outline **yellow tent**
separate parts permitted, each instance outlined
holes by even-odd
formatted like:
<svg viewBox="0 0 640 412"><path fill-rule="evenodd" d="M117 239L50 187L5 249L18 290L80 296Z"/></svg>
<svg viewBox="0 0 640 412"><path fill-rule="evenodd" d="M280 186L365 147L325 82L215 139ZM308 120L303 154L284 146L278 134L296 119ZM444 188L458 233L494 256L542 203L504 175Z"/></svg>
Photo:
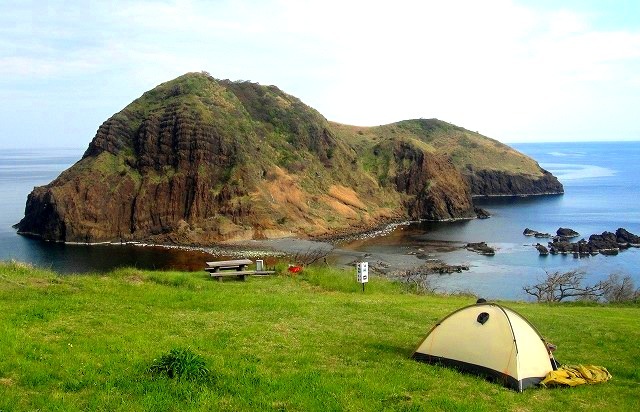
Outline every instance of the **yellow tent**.
<svg viewBox="0 0 640 412"><path fill-rule="evenodd" d="M523 317L511 309L492 303L483 302L460 309L450 314L434 326L413 354L413 358L419 361L437 363L488 376L515 390L521 391L529 387L539 384L549 372L553 370L552 357L543 338L533 326Z"/></svg>

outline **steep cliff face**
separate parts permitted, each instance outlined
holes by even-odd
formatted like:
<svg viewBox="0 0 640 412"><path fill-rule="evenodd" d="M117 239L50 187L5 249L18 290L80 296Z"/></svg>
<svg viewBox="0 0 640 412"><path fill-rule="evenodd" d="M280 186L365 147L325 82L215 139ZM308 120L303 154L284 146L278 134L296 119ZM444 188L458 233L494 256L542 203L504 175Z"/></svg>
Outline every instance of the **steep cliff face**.
<svg viewBox="0 0 640 412"><path fill-rule="evenodd" d="M132 240L153 237L169 238L188 231L190 222L200 222L205 226L212 226L208 219L216 216L218 210L228 207L228 200L247 196L247 188L239 185L233 171L235 166L243 163L244 156L249 155L253 147L247 134L236 135L234 131L251 124L242 107L226 90L204 76L186 76L172 83L162 85L148 93L108 120L101 126L80 162L45 187L36 189L29 197L24 220L19 225L19 231L38 235L50 240L94 242L108 240ZM247 209L241 202L226 217L232 220ZM216 232L208 231L204 238L215 238ZM49 230L52 225L58 230Z"/></svg>
<svg viewBox="0 0 640 412"><path fill-rule="evenodd" d="M300 236L319 236L367 228L392 219L444 219L470 217L473 212L470 187L481 186L463 175L453 156L433 149L415 136L386 136L369 139L356 133L349 135L311 108L275 87L216 79L204 73L190 73L150 90L101 125L81 160L48 185L36 189L28 196L24 219L18 224L19 233L35 235L47 240L86 242L141 240L185 244L206 244L219 240Z"/></svg>
<svg viewBox="0 0 640 412"><path fill-rule="evenodd" d="M434 220L452 219L473 216L473 208L468 187L459 173L447 157L441 155L425 152L406 142L395 142L392 151L397 168L397 172L393 179L397 190L408 195L405 205L409 216L415 220L423 219Z"/></svg>
<svg viewBox="0 0 640 412"><path fill-rule="evenodd" d="M562 185L557 178L547 171L542 168L542 175L535 177L527 175L511 174L503 171L489 170L468 171L464 173L464 177L470 187L473 194L477 196L494 196L517 195L537 195L556 194L563 193L564 190Z"/></svg>

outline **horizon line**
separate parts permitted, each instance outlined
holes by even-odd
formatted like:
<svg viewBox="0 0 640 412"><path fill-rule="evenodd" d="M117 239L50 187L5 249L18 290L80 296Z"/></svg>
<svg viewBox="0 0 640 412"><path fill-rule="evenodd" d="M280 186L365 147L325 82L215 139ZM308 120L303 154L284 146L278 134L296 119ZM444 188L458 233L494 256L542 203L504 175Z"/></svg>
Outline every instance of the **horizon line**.
<svg viewBox="0 0 640 412"><path fill-rule="evenodd" d="M496 139L492 140L497 140L504 144L546 144L544 143L559 144L584 143L627 143L640 142L640 138L636 139L620 140L565 140L557 141L551 140L529 141L503 141ZM87 145L74 147L68 146L45 146L41 145L35 146L13 147L0 147L0 150L27 150L42 149L71 150L86 150L89 143Z"/></svg>

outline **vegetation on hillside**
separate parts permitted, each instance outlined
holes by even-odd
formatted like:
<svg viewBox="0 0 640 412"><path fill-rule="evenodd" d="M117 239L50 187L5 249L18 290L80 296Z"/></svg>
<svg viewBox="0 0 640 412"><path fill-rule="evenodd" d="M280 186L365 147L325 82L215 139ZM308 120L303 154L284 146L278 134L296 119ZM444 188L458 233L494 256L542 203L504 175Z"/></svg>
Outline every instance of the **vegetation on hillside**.
<svg viewBox="0 0 640 412"><path fill-rule="evenodd" d="M543 176L542 170L536 161L525 155L498 141L455 125L436 119L416 119L402 121L386 125L371 127L363 127L353 126L336 123L331 124L337 135L354 142L354 146L366 155L383 141L401 139L412 142L426 151L443 153L450 157L455 165L463 172L474 169L507 172L505 173L527 175L535 178Z"/></svg>
<svg viewBox="0 0 640 412"><path fill-rule="evenodd" d="M324 267L308 267L298 276L281 275L238 281L212 282L206 273L156 272L125 268L105 274L63 276L17 263L0 264L0 410L123 410L185 411L190 410L457 410L489 411L502 410L638 410L640 403L637 393L640 379L636 361L640 358L640 305L601 305L590 303L550 304L504 303L527 317L545 337L559 347L555 353L560 362L569 364L590 363L607 367L614 377L609 383L566 389L532 389L520 394L478 377L442 367L415 362L408 356L433 324L455 309L476 302L474 297L409 294L402 286L373 276L363 294L352 273ZM194 371L196 379L178 379L150 371L151 365L179 365Z"/></svg>

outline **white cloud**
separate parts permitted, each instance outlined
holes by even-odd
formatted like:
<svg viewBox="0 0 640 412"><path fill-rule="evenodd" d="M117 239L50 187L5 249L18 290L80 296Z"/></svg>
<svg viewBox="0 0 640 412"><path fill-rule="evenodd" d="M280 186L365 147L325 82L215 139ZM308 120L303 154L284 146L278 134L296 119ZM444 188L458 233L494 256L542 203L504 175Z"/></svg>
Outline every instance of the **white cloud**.
<svg viewBox="0 0 640 412"><path fill-rule="evenodd" d="M151 87L187 71L207 70L219 78L245 79L278 86L311 105L333 120L364 125L385 123L414 117L437 117L500 139L541 138L546 134L586 136L608 128L605 123L635 117L625 114L640 102L640 84L637 73L640 62L640 30L605 30L596 28L590 15L567 9L549 12L523 6L511 0L396 1L292 0L211 2L179 0L162 2L114 2L93 4L91 8L52 2L49 8L35 17L26 6L12 8L10 17L0 17L0 23L32 20L31 24L1 25L0 70L6 86L45 78L52 83L68 81L76 88L95 86L89 81L72 80L97 78L110 85L109 94L119 105ZM595 120L605 110L611 118Z"/></svg>

